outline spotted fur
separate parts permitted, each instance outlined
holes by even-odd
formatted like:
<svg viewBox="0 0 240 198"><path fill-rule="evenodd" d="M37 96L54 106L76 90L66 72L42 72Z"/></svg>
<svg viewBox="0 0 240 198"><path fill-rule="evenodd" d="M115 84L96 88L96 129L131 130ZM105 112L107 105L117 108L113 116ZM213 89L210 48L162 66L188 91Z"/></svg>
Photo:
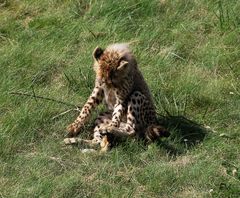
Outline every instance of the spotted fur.
<svg viewBox="0 0 240 198"><path fill-rule="evenodd" d="M102 102L106 104L108 112L98 117L96 121L96 126L94 130L94 137L92 141L100 144L109 145L101 142L106 142L106 137L103 141L103 136L107 136L107 134L112 134L116 136L144 136L147 140L152 141L162 136L169 136L168 132L162 127L157 124L157 120L155 108L149 89L139 69L135 58L126 44L115 44L110 46L109 46L104 50L98 47L93 51L94 63L94 68L96 75L95 86L88 100L82 109L80 114L74 122L67 128L69 137L76 136L87 121L90 116L93 109Z"/></svg>

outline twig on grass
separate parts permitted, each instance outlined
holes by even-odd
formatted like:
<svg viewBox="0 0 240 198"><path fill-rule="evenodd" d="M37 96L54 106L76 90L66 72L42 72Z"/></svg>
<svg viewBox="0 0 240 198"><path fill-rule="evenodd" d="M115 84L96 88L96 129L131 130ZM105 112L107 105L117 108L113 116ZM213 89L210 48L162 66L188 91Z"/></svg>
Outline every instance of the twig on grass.
<svg viewBox="0 0 240 198"><path fill-rule="evenodd" d="M62 112L59 114L52 117L52 121L53 120L61 116L62 116L71 111L76 111L80 112L80 107L71 103L66 102L51 98L43 96L36 95L33 89L33 94L31 94L20 92L9 92L9 94L13 95L24 96L29 97L35 99L35 100L40 99L51 101L56 103L63 104L67 106L69 106L74 107L74 108L66 110L67 111Z"/></svg>
<svg viewBox="0 0 240 198"><path fill-rule="evenodd" d="M74 108L78 109L81 107L76 105L75 105L71 103L66 102L59 100L43 96L36 95L34 92L34 94L30 94L21 92L9 92L9 94L14 95L25 96L30 97L36 99L41 99L51 101L56 103L63 104L67 106L76 107Z"/></svg>
<svg viewBox="0 0 240 198"><path fill-rule="evenodd" d="M80 112L79 108L74 108L76 109L69 109L57 115L52 117L52 121L53 120L61 116L62 116L71 111L76 111Z"/></svg>
<svg viewBox="0 0 240 198"><path fill-rule="evenodd" d="M97 35L87 27L85 28L92 34L94 38L97 38Z"/></svg>

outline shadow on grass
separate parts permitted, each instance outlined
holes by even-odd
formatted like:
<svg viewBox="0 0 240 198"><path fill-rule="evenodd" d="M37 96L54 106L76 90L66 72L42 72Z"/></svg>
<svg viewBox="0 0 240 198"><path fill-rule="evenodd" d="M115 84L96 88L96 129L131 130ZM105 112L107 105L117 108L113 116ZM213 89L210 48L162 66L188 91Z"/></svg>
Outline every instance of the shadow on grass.
<svg viewBox="0 0 240 198"><path fill-rule="evenodd" d="M197 123L197 122L190 120L183 116L167 116L165 117L161 116L159 120L160 124L170 131L170 137L166 139L158 141L158 146L159 146L165 149L172 155L179 155L186 152L188 150L192 148L203 141L208 132L208 130L202 125Z"/></svg>

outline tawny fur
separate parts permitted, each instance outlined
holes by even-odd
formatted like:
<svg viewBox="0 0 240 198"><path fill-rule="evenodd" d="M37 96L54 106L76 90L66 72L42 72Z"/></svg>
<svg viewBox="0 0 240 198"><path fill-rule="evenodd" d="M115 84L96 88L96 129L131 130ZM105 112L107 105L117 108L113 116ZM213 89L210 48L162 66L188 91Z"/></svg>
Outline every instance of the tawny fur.
<svg viewBox="0 0 240 198"><path fill-rule="evenodd" d="M95 86L92 93L83 108L80 114L74 122L67 128L69 137L76 136L89 118L93 109L103 101L106 105L108 110L105 116L99 116L96 122L96 126L94 130L94 141L101 144L103 137L110 133L119 136L144 136L147 140L152 141L162 136L168 136L168 132L162 127L157 124L157 120L155 108L151 94L147 85L139 69L135 58L126 44L114 44L109 46L104 50L98 47L93 51L94 63L94 68L96 75Z"/></svg>

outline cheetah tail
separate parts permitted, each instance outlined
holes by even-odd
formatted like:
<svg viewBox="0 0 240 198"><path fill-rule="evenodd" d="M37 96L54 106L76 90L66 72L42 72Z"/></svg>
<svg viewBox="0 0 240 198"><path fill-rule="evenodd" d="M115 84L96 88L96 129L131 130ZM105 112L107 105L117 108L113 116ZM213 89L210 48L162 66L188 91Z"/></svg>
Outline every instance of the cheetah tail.
<svg viewBox="0 0 240 198"><path fill-rule="evenodd" d="M168 131L163 127L159 125L150 125L147 129L145 133L145 136L148 141L152 142L158 139L158 138L165 137L169 137L170 135L169 131Z"/></svg>

